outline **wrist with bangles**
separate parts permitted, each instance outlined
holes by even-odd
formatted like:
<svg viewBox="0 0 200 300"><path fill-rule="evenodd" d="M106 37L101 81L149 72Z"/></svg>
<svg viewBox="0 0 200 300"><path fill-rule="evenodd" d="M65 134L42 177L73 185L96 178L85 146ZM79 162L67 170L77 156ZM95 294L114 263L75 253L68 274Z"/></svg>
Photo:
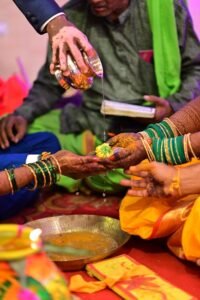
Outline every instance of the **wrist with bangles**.
<svg viewBox="0 0 200 300"><path fill-rule="evenodd" d="M161 162L173 165L181 164L189 161L193 158L198 158L193 149L191 142L191 134L189 133L184 135L180 135L180 131L176 127L170 119L165 119L160 123L154 124L150 124L147 129L138 133L141 135L141 139L148 158L151 162L155 160ZM150 140L152 145L148 142Z"/></svg>
<svg viewBox="0 0 200 300"><path fill-rule="evenodd" d="M21 165L24 167L28 169L31 173L33 177L33 181L26 187L31 190L36 190L37 188L41 188L48 187L56 183L60 178L61 173L61 169L58 161L55 157L55 156L49 153L44 153L40 156L40 160L34 163L27 164ZM14 194L19 189L16 182L14 170L13 168L9 169L5 169L9 184L11 193Z"/></svg>

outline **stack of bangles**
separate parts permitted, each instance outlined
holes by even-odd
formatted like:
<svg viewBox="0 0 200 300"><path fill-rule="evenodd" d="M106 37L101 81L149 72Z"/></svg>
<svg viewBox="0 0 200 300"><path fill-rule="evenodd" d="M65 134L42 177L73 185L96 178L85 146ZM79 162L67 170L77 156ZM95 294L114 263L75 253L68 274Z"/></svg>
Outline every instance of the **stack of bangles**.
<svg viewBox="0 0 200 300"><path fill-rule="evenodd" d="M21 165L24 167L28 168L32 174L34 179L33 181L28 187L29 190L36 190L37 188L41 188L48 187L56 183L60 178L61 173L61 169L59 164L55 156L48 153L48 156L45 157L34 163L27 164ZM5 171L7 175L11 190L11 193L14 194L18 189L13 168L9 169L5 169Z"/></svg>
<svg viewBox="0 0 200 300"><path fill-rule="evenodd" d="M140 132L141 138L143 145L148 157L149 161L157 161L162 162L173 165L178 165L190 161L193 157L197 159L197 157L192 147L190 138L191 134L189 133L185 135L181 135L181 133L176 127L171 120L167 118L160 123L154 124L150 124L145 131ZM148 141L148 140L151 140L151 146Z"/></svg>

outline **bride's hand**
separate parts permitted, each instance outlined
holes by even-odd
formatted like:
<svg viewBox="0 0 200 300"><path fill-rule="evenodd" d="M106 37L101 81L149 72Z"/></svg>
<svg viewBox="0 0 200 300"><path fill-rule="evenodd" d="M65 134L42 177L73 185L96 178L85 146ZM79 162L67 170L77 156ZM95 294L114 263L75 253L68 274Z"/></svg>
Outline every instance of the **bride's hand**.
<svg viewBox="0 0 200 300"><path fill-rule="evenodd" d="M69 151L63 150L61 150L54 154L54 156L57 160L59 164L63 175L71 177L75 179L81 178L106 172L106 167L99 163L102 160L94 156L83 156L77 155Z"/></svg>

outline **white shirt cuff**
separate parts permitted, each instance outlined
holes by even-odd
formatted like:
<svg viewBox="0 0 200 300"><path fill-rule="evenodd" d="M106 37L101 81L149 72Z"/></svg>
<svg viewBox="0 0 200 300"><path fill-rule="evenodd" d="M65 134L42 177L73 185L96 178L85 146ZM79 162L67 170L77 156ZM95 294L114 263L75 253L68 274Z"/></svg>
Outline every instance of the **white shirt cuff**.
<svg viewBox="0 0 200 300"><path fill-rule="evenodd" d="M65 15L64 12L61 12L57 14L48 19L45 23L41 26L40 31L43 32L48 23L58 16L61 15Z"/></svg>
<svg viewBox="0 0 200 300"><path fill-rule="evenodd" d="M31 163L37 162L39 160L39 156L41 155L34 154L30 154L32 155L28 155L26 159L26 164Z"/></svg>

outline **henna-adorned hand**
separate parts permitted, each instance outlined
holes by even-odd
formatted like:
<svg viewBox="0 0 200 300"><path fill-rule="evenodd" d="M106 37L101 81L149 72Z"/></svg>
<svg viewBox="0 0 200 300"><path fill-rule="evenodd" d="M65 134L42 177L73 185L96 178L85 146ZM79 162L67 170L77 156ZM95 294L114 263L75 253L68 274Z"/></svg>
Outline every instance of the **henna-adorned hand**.
<svg viewBox="0 0 200 300"><path fill-rule="evenodd" d="M134 147L136 143L140 137L141 136L137 133L120 133L111 138L106 142L112 147L119 147L121 148Z"/></svg>
<svg viewBox="0 0 200 300"><path fill-rule="evenodd" d="M61 150L54 154L55 157L60 165L62 174L71 177L75 179L82 178L89 176L95 175L106 172L106 168L100 163L101 159L94 156L80 156L65 150Z"/></svg>
<svg viewBox="0 0 200 300"><path fill-rule="evenodd" d="M110 158L103 161L102 163L108 168L113 169L120 168L127 169L131 166L137 164L146 158L146 152L144 148L143 144L141 140L141 136L139 134L131 133L122 133L115 136L109 140L107 141L114 151L114 153Z"/></svg>
<svg viewBox="0 0 200 300"><path fill-rule="evenodd" d="M170 195L173 196L178 196L178 189L170 189L170 186L175 175L176 175L177 171L175 167L166 165L162 163L154 162L150 163L142 163L136 166L132 166L126 173L130 175L134 175L142 178L140 179L133 179L127 180L125 179L121 181L121 185L131 188L127 191L129 195L140 196L155 196L157 197Z"/></svg>

